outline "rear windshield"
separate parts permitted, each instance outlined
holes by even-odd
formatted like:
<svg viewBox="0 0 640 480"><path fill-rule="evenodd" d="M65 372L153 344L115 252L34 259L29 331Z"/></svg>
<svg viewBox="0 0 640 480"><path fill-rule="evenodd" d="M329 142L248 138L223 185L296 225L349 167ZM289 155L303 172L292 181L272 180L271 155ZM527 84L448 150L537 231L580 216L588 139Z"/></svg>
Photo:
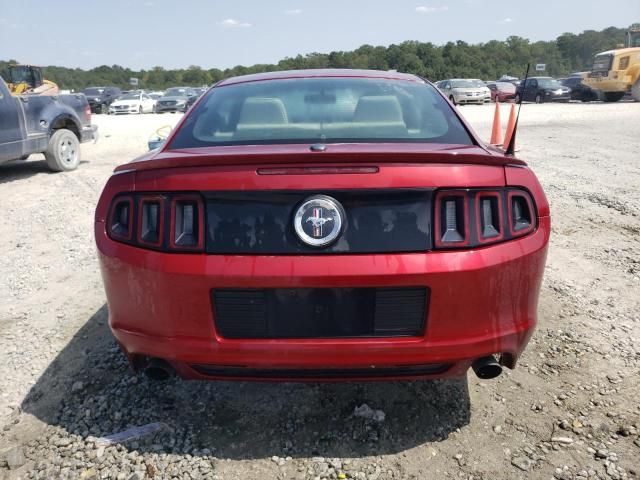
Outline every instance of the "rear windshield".
<svg viewBox="0 0 640 480"><path fill-rule="evenodd" d="M191 113L175 136L169 148L173 149L205 146L261 144L309 143L427 142L472 145L473 141L451 108L434 87L426 83L392 80L356 78L299 78L250 82L213 88Z"/></svg>

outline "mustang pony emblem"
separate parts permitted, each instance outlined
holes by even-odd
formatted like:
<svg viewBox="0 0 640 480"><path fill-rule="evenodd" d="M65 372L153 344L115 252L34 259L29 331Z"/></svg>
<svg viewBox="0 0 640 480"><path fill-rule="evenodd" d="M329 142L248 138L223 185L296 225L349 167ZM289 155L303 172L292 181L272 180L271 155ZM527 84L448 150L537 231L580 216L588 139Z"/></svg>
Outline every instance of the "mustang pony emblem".
<svg viewBox="0 0 640 480"><path fill-rule="evenodd" d="M329 245L337 239L342 231L344 211L338 201L331 197L324 195L316 195L306 199L303 204L299 206L294 217L294 225L295 231L299 238L305 243L310 246L317 247L323 247Z"/></svg>
<svg viewBox="0 0 640 480"><path fill-rule="evenodd" d="M323 235L322 228L325 223L333 221L333 218L323 218L323 208L314 208L313 215L306 219L306 223L311 223L313 227L313 237L322 237Z"/></svg>

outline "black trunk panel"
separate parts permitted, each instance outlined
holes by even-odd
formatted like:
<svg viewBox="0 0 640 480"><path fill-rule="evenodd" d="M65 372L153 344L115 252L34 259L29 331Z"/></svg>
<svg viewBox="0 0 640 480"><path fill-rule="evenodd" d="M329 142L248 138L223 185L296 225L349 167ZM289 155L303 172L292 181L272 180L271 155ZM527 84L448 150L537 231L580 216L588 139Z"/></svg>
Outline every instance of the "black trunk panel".
<svg viewBox="0 0 640 480"><path fill-rule="evenodd" d="M206 251L210 254L240 254L263 255L303 254L368 253L412 252L426 251L431 248L430 219L432 190L418 189L302 191L206 192ZM317 248L306 245L297 237L293 225L293 219L298 206L306 199L317 194L328 195L340 202L344 209L346 216L342 233L335 243L324 248Z"/></svg>
<svg viewBox="0 0 640 480"><path fill-rule="evenodd" d="M401 287L397 288L330 288L308 289L304 288L282 289L221 289L212 291L212 299L217 332L224 338L237 339L332 338L416 336L423 334L428 301L428 290L423 287Z"/></svg>

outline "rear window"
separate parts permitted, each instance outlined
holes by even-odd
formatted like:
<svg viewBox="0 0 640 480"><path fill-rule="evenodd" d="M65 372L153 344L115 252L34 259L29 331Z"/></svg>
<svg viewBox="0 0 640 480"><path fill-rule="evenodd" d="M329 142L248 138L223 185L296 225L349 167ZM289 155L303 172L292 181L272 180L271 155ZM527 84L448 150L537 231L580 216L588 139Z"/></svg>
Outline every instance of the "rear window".
<svg viewBox="0 0 640 480"><path fill-rule="evenodd" d="M223 145L310 143L425 142L470 145L474 142L451 108L433 86L420 82L357 78L301 78L250 82L213 88L189 115L170 145L170 149Z"/></svg>

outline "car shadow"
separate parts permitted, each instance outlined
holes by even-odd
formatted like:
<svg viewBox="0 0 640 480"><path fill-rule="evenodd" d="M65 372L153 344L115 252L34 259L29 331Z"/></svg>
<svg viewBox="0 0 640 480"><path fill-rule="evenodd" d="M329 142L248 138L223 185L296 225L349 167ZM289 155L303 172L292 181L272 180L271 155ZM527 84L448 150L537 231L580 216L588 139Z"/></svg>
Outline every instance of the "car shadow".
<svg viewBox="0 0 640 480"><path fill-rule="evenodd" d="M48 167L45 160L41 159L42 160L19 160L13 161L0 165L0 184L7 183L18 180L25 179L40 174L57 174L60 172L52 172ZM79 165L90 163L87 161L81 160Z"/></svg>
<svg viewBox="0 0 640 480"><path fill-rule="evenodd" d="M38 174L53 174L48 168L45 160L17 160L0 165L0 184L22 179L25 179Z"/></svg>
<svg viewBox="0 0 640 480"><path fill-rule="evenodd" d="M314 384L185 381L179 379L157 382L131 372L110 333L107 324L107 306L102 306L81 328L41 376L23 401L22 409L48 424L84 438L104 436L154 422L162 422L166 426L153 435L131 440L123 445L130 451L200 455L214 455L219 458L244 459L265 458L275 455L297 457L355 457L398 453L425 443L443 441L453 431L470 422L470 402L467 380ZM354 409L364 403L385 413L386 418L381 422L354 416Z"/></svg>

